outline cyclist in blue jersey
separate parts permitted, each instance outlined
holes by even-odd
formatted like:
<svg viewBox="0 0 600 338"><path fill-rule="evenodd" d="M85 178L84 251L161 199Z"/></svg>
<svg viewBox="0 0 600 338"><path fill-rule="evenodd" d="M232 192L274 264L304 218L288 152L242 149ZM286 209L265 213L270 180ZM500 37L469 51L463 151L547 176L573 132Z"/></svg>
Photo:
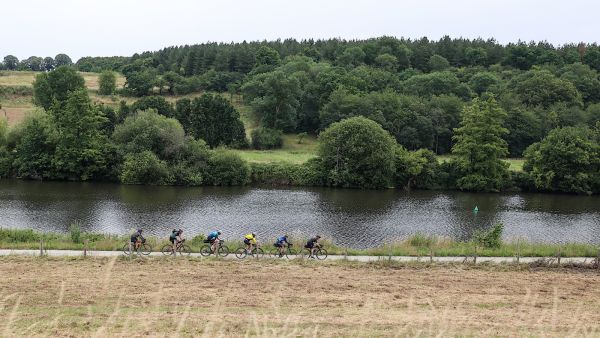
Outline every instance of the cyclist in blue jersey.
<svg viewBox="0 0 600 338"><path fill-rule="evenodd" d="M214 231L208 234L206 242L211 244L211 249L213 253L215 253L217 248L217 246L221 240L220 238L221 232L220 230L216 230L218 231Z"/></svg>
<svg viewBox="0 0 600 338"><path fill-rule="evenodd" d="M278 248L280 258L281 257L282 257L284 253L284 248L287 246L291 246L291 244L288 240L288 235L284 235L284 236L279 237L275 243L274 244L275 247Z"/></svg>

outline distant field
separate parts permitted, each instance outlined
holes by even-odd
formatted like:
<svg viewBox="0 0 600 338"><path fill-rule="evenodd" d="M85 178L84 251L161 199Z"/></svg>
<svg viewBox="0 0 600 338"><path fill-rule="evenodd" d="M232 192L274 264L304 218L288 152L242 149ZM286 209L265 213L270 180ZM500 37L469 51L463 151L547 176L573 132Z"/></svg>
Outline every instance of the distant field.
<svg viewBox="0 0 600 338"><path fill-rule="evenodd" d="M40 72L26 71L0 71L0 86L32 86L36 76ZM98 83L99 73L78 72L83 76L87 87L91 90L96 90L99 88ZM125 78L120 74L116 73L117 77L117 87L120 88L125 84Z"/></svg>
<svg viewBox="0 0 600 338"><path fill-rule="evenodd" d="M301 144L298 143L298 138L296 134L288 134L283 136L283 146L281 149L271 150L236 150L242 158L249 162L260 163L285 162L299 164L303 163L316 156L318 141L315 136L308 136L304 138Z"/></svg>
<svg viewBox="0 0 600 338"><path fill-rule="evenodd" d="M0 114L5 115L10 125L14 125L20 122L34 107L31 96L11 95L7 97L0 97L0 103L4 109ZM22 71L0 71L0 86L4 86L15 87L19 86L32 87L36 76L40 72ZM92 73L80 72L84 79L87 87L90 91L90 95L93 101L111 105L116 105L119 101L124 99L128 102L134 102L133 98L124 98L115 96L109 97L97 95L99 73ZM117 87L122 88L126 80L121 74L117 74Z"/></svg>

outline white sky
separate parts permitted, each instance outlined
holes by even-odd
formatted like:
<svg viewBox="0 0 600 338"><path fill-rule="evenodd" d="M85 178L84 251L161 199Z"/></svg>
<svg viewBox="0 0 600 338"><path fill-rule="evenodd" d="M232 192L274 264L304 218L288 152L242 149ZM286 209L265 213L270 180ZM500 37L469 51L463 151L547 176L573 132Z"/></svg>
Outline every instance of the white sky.
<svg viewBox="0 0 600 338"><path fill-rule="evenodd" d="M373 0L369 1L353 0L237 0L214 0L204 1L182 0L28 0L4 2L0 6L0 58L12 53L21 59L32 56L53 56L61 52L67 53L74 61L83 56L131 55L136 52L155 50L168 46L215 41L222 42L287 38L364 38L388 35L411 38L427 36L432 40L443 36L477 38L495 38L502 43L524 40L546 40L555 44L584 41L597 43L600 38L600 0L402 0L395 1Z"/></svg>

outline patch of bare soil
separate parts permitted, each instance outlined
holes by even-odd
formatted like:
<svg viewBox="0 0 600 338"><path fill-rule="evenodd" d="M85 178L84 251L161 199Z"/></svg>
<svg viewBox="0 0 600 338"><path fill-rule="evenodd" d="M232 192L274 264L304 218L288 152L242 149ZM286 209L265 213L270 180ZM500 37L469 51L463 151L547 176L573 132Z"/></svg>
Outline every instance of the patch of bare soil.
<svg viewBox="0 0 600 338"><path fill-rule="evenodd" d="M353 263L195 260L191 259L152 259L129 261L122 258L85 259L8 257L0 259L0 336L172 336L236 337L241 336L293 337L302 336L336 337L411 336L557 336L600 336L600 274L594 270L541 269L524 271L510 268L447 266L383 266Z"/></svg>

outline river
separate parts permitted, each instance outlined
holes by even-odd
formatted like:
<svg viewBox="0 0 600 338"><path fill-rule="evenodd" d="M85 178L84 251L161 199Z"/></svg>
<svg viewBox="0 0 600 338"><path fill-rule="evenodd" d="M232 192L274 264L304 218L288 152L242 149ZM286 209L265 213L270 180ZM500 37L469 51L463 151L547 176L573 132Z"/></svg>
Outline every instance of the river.
<svg viewBox="0 0 600 338"><path fill-rule="evenodd" d="M188 237L215 229L222 229L226 239L236 239L251 231L271 242L275 236L286 233L292 236L305 237L317 234L327 237L337 244L357 248L367 248L402 239L416 233L440 235L460 240L468 239L474 230L487 228L497 221L505 225L504 240L522 238L534 242L556 243L575 242L600 244L600 197L551 194L506 193L495 194L448 191L414 191L386 190L382 191L316 188L208 187L172 187L132 186L99 183L41 182L14 180L0 180L0 226L7 228L32 228L40 231L67 232L71 222L79 221L84 231L124 234L139 226L152 235L167 236L170 229L183 227ZM477 205L479 212L472 211Z"/></svg>

